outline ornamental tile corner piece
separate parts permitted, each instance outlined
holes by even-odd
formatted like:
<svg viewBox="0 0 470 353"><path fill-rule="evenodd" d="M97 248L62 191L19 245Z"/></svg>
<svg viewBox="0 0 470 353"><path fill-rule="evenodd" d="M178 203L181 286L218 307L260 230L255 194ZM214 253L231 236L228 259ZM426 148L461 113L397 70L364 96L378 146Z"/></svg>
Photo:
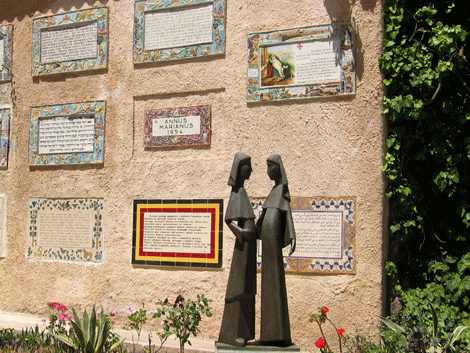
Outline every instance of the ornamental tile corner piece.
<svg viewBox="0 0 470 353"><path fill-rule="evenodd" d="M12 55L12 33L13 25L0 25L0 82L12 80L11 79Z"/></svg>
<svg viewBox="0 0 470 353"><path fill-rule="evenodd" d="M108 7L97 8L66 13L33 19L32 40L32 76L37 76L82 71L103 69L107 67L108 51Z"/></svg>
<svg viewBox="0 0 470 353"><path fill-rule="evenodd" d="M225 50L225 36L226 0L143 0L135 2L134 19L133 59L134 64L185 59L197 57L203 57L223 54Z"/></svg>
<svg viewBox="0 0 470 353"><path fill-rule="evenodd" d="M70 261L99 262L103 257L103 246L104 238L103 223L104 199L98 199L74 198L68 199L29 198L29 231L27 243L27 257L31 259L42 259Z"/></svg>
<svg viewBox="0 0 470 353"><path fill-rule="evenodd" d="M354 95L356 90L353 36L353 23L338 23L270 32L249 34L247 38L248 61L247 78L247 102L300 99L305 99L329 96Z"/></svg>
<svg viewBox="0 0 470 353"><path fill-rule="evenodd" d="M356 232L357 224L356 197L292 197L291 206L296 238L296 249L292 256L288 257L289 247L284 248L284 264L286 272L309 274L329 274L335 275L356 273ZM260 216L264 199L250 199L256 216ZM261 257L261 249L258 248L258 267L262 268Z"/></svg>
<svg viewBox="0 0 470 353"><path fill-rule="evenodd" d="M193 146L210 145L211 141L211 105L203 105L201 106L196 106L173 108L157 109L145 110L144 135L144 148L156 148L182 146Z"/></svg>
<svg viewBox="0 0 470 353"><path fill-rule="evenodd" d="M8 158L9 144L10 122L10 109L0 109L0 169L6 169L8 166Z"/></svg>
<svg viewBox="0 0 470 353"><path fill-rule="evenodd" d="M46 106L32 107L30 113L29 163L30 166L39 166L85 164L102 164L104 155L105 114L106 102L102 101L85 102Z"/></svg>

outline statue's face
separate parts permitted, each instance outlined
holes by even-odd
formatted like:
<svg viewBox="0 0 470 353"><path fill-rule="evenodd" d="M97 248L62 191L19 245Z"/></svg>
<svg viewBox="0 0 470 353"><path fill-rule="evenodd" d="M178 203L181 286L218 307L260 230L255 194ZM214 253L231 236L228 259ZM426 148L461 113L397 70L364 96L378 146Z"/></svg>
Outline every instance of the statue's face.
<svg viewBox="0 0 470 353"><path fill-rule="evenodd" d="M250 176L252 171L251 162L249 162L247 163L242 165L241 164L239 174L240 172L240 177L242 180L246 180L249 179Z"/></svg>
<svg viewBox="0 0 470 353"><path fill-rule="evenodd" d="M267 173L270 179L273 180L278 180L281 176L280 166L278 164L268 161L267 164Z"/></svg>

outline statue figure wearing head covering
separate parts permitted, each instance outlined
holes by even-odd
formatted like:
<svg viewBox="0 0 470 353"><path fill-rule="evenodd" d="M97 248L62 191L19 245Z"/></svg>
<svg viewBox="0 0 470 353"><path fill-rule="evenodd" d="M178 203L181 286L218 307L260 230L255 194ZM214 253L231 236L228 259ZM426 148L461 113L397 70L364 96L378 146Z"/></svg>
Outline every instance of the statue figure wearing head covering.
<svg viewBox="0 0 470 353"><path fill-rule="evenodd" d="M225 222L234 234L236 238L227 288L226 292L224 312L218 341L224 343L233 345L244 346L247 341L254 339L255 335L255 305L256 283L256 230L254 222L255 216L243 184L249 177L251 173L251 157L242 153L236 153L228 182L232 189L225 216Z"/></svg>
<svg viewBox="0 0 470 353"><path fill-rule="evenodd" d="M267 174L276 183L264 203L262 213L256 225L259 237L262 242L261 302L261 319L260 340L263 345L288 346L292 344L291 338L284 269L282 249L287 246L291 246L289 257L295 250L295 233L290 205L290 198L286 173L280 156L276 154L267 158Z"/></svg>

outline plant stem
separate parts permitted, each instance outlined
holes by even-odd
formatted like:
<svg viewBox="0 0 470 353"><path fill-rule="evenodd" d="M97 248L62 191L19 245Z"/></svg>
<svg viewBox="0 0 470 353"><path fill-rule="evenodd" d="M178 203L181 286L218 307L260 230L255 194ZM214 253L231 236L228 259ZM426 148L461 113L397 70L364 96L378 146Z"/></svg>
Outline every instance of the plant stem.
<svg viewBox="0 0 470 353"><path fill-rule="evenodd" d="M315 320L317 323L319 327L320 331L325 343L326 347L330 352L331 350L328 343L326 338L322 329L321 321L316 318L315 319Z"/></svg>
<svg viewBox="0 0 470 353"><path fill-rule="evenodd" d="M340 353L342 353L342 348L341 335L338 334L339 344ZM337 331L338 333L338 329L337 328L332 321L328 318L327 319L331 324L334 328L337 334Z"/></svg>

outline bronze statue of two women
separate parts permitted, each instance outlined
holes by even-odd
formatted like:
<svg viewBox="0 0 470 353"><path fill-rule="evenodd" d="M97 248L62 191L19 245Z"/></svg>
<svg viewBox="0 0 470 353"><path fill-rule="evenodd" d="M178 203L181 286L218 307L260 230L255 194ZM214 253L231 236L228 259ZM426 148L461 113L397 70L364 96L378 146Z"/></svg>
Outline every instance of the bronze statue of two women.
<svg viewBox="0 0 470 353"><path fill-rule="evenodd" d="M233 187L226 211L225 222L234 234L236 238L232 261L226 293L224 312L219 337L219 342L243 347L247 341L255 339L255 305L256 283L256 241L261 238L262 250L261 295L261 312L260 345L287 346L292 344L291 338L282 249L291 244L290 255L295 251L295 234L290 206L290 198L286 174L280 156L276 154L271 156L267 160L267 171L269 178L276 183L263 204L263 210L256 224L254 213L244 187L244 183L251 174L251 157L242 153L237 153L234 159L228 185Z"/></svg>

